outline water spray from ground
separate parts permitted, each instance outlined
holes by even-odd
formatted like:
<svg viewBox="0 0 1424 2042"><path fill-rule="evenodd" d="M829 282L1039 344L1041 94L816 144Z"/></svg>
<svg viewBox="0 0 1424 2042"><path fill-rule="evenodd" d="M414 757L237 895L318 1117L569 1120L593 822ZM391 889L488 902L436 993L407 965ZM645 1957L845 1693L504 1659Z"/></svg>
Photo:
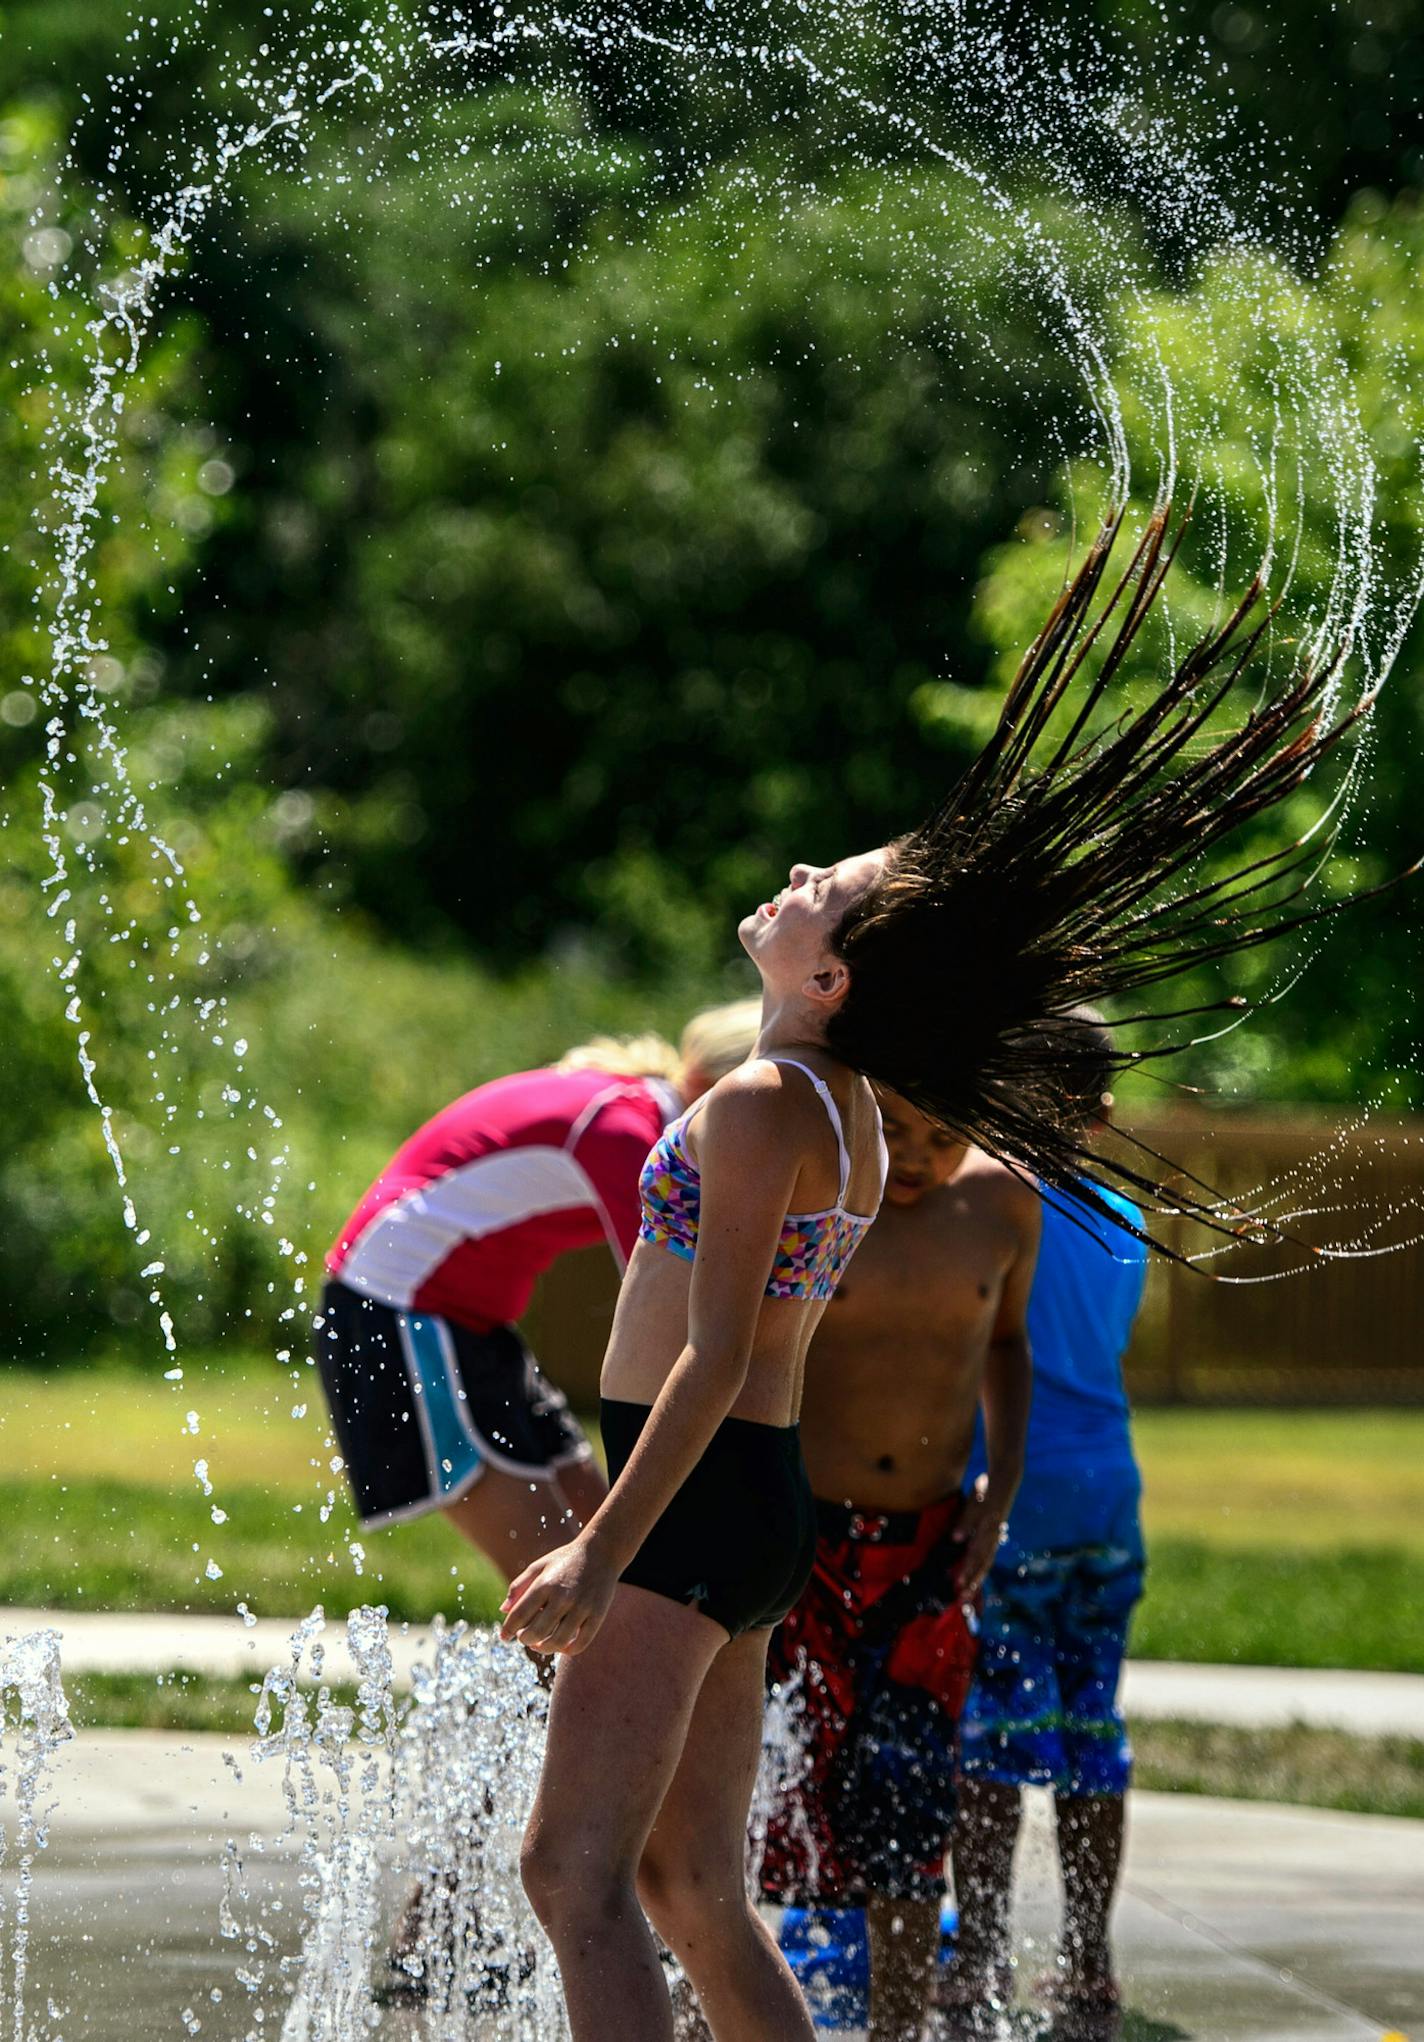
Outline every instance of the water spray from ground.
<svg viewBox="0 0 1424 2042"><path fill-rule="evenodd" d="M437 1630L430 1662L416 1667L411 1697L396 1702L384 1610L361 1608L346 1619L346 1641L359 1677L354 1705L337 1701L323 1679L323 1617L318 1610L294 1633L290 1660L263 1678L251 1763L280 1767L290 1817L286 1832L262 1848L298 1858L301 1913L298 1950L276 1955L282 1924L272 1919L273 1901L255 1902L247 1889L243 1845L228 1843L229 1883L220 1929L244 1952L236 1976L251 2000L251 2038L280 2033L284 2042L345 2042L380 2029L383 2003L390 2002L427 2042L455 2042L476 2030L504 2042L557 2042L564 2030L556 1968L525 1902L518 1876L519 1845L537 1782L547 1698L527 1658L485 1631Z"/></svg>
<svg viewBox="0 0 1424 2042"><path fill-rule="evenodd" d="M0 2011L7 2015L15 2042L25 2042L43 2030L31 2017L27 2002L32 1899L36 1858L46 1845L50 1807L46 1776L57 1750L74 1735L61 1678L58 1632L42 1630L0 1642Z"/></svg>

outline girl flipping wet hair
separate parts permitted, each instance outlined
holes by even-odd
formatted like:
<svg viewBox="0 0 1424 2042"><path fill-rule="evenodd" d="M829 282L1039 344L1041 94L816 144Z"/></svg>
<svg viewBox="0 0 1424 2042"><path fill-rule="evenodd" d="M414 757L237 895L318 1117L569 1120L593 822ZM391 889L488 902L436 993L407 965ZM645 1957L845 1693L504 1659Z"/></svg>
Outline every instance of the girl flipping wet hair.
<svg viewBox="0 0 1424 2042"><path fill-rule="evenodd" d="M1202 873L1200 856L1294 789L1357 716L1321 718L1330 670L1303 666L1280 692L1222 728L1258 637L1255 594L1183 659L1142 709L1106 719L1106 694L1157 596L1169 559L1159 516L1095 617L1115 529L1101 535L1026 657L992 740L935 817L900 841L823 866L802 865L738 930L763 984L757 1052L663 1134L643 1171L641 1233L623 1285L602 1378L611 1493L574 1541L528 1567L508 1592L503 1635L566 1657L554 1686L546 1761L524 1851L525 1887L557 1950L574 2038L670 2038L673 2020L650 1922L685 1967L718 2042L782 2042L814 2032L795 1983L746 1896L744 1865L748 1807L759 1755L766 1641L807 1580L815 1531L796 1427L805 1354L819 1317L882 1192L883 1146L868 1077L882 1081L950 1129L1058 1186L1080 1180L1081 1032L1055 1023L1079 1003L1139 991L1307 919L1296 843L1222 877ZM1152 1179L1135 1163L1119 1173L1139 1188Z"/></svg>

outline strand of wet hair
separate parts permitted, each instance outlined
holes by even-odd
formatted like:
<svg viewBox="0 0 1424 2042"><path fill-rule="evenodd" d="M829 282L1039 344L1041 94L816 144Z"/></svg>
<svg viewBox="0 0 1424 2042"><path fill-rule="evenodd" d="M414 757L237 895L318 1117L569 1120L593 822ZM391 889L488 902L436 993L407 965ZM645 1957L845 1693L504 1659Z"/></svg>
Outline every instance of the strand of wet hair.
<svg viewBox="0 0 1424 2042"><path fill-rule="evenodd" d="M1349 897L1301 906L1326 870L1339 825L1319 844L1299 834L1223 873L1193 879L1207 857L1299 788L1373 713L1373 691L1337 714L1328 709L1348 648L1302 662L1274 696L1259 695L1229 731L1220 728L1277 615L1259 573L1226 617L1187 648L1148 701L1110 715L1112 694L1165 587L1187 528L1164 504L1150 518L1112 586L1106 575L1123 516L1109 516L1063 589L1010 684L994 734L935 813L894 847L888 872L849 915L838 940L852 966L852 990L833 1035L868 1070L957 1134L1114 1219L1092 1172L1113 1177L1160 1215L1191 1219L1216 1234L1287 1241L1313 1257L1320 1249L1237 1204L1139 1141L1123 1138L1133 1154L1104 1165L1072 1133L1061 1104L1070 1094L1072 1056L1045 1025L1079 1001L1110 1002L1303 930L1388 891L1419 865ZM958 1016L940 1054L889 1010L875 1014L876 956L911 1004L917 964L932 982L961 951L979 962L975 1013ZM1166 1038L1148 1047L1110 1051L1111 1066L1122 1072L1181 1053L1191 1040ZM1168 1014L1134 1013L1131 1026L1242 1009L1250 1004L1235 992ZM1058 713L1071 713L1065 735L1051 739ZM1146 1232L1160 1250L1185 1261L1178 1248ZM868 967L859 993L855 959Z"/></svg>

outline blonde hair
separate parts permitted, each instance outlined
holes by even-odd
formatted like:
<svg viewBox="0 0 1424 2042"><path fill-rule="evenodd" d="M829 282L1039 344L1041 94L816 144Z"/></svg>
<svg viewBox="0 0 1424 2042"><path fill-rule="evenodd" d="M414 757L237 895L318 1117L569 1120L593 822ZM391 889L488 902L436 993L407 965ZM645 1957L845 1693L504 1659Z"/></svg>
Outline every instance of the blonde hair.
<svg viewBox="0 0 1424 2042"><path fill-rule="evenodd" d="M677 1048L652 1031L632 1036L598 1036L567 1051L556 1067L562 1072L594 1068L614 1076L662 1078L684 1092L694 1074L709 1086L745 1061L756 1041L762 1019L760 998L750 998L698 1011L685 1026Z"/></svg>
<svg viewBox="0 0 1424 2042"><path fill-rule="evenodd" d="M655 1032L649 1031L635 1036L597 1036L565 1053L555 1068L563 1072L593 1068L613 1076L636 1077L659 1077L675 1084L683 1066L677 1048Z"/></svg>
<svg viewBox="0 0 1424 2042"><path fill-rule="evenodd" d="M710 1086L748 1059L761 1027L762 1003L758 996L699 1011L687 1024L680 1039L680 1075L698 1072Z"/></svg>

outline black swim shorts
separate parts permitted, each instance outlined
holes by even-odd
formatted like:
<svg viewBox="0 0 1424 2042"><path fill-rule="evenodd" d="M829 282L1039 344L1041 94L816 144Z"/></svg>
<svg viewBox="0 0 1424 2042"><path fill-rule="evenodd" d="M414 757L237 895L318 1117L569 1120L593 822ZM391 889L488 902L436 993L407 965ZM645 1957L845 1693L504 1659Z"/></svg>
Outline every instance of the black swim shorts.
<svg viewBox="0 0 1424 2042"><path fill-rule="evenodd" d="M801 1596L811 1572L816 1542L815 1506L802 1455L799 1430L730 1417L725 1419L620 1579L701 1611L735 1637L746 1631L776 1625ZM604 1397L601 1420L610 1484L620 1475L646 1423L650 1406Z"/></svg>
<svg viewBox="0 0 1424 2042"><path fill-rule="evenodd" d="M487 1466L535 1481L590 1457L591 1450L560 1392L544 1378L518 1332L508 1325L477 1333L435 1315L402 1312L367 1298L338 1281L329 1281L315 1328L318 1365L359 1516L367 1527L419 1516L454 1501L480 1479Z"/></svg>

